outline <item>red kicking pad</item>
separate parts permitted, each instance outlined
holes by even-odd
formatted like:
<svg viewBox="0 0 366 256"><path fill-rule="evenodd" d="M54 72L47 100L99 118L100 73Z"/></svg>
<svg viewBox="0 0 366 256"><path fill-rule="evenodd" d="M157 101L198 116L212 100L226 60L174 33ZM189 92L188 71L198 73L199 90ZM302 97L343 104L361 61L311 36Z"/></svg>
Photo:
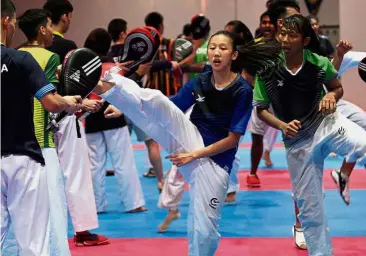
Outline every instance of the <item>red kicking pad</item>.
<svg viewBox="0 0 366 256"><path fill-rule="evenodd" d="M156 255L163 256L188 256L188 248L187 239L183 238L148 238L146 239L110 239L110 244L105 246L83 247L75 247L70 239L69 241L71 252L73 256L98 256L102 255L115 256L129 256L133 255L156 256ZM266 256L308 256L307 251L303 251L296 248L292 238L222 238L216 256L241 256L245 255ZM366 237L337 237L332 239L333 243L335 256L361 256L366 255Z"/></svg>
<svg viewBox="0 0 366 256"><path fill-rule="evenodd" d="M239 174L240 186L240 190L292 190L291 182L288 170L259 170L257 173L261 182L261 188L249 188L246 181L249 171L240 171ZM366 171L363 169L355 169L352 174L350 182L350 189L366 189ZM332 169L326 169L324 172L324 185L325 189L337 189L336 185L331 177L331 173Z"/></svg>

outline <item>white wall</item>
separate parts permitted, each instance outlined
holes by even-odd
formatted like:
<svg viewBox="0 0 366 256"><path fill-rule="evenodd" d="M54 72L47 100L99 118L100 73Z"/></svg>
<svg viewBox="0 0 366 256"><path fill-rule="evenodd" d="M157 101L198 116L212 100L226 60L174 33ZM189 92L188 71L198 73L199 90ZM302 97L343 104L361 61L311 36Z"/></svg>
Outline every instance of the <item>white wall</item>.
<svg viewBox="0 0 366 256"><path fill-rule="evenodd" d="M210 20L211 29L211 33L214 33L219 30L223 30L226 24L230 21L234 19L235 15L235 5L237 0L206 0L206 5L203 5L203 7L207 7L202 10L202 11Z"/></svg>
<svg viewBox="0 0 366 256"><path fill-rule="evenodd" d="M266 5L265 7L266 0L238 0L237 5L238 6L237 11L237 19L238 19L245 23L252 32L253 35L260 22L259 19L261 14L266 11Z"/></svg>
<svg viewBox="0 0 366 256"><path fill-rule="evenodd" d="M319 17L321 25L338 25L339 23L339 1L341 0L323 0L317 15ZM306 16L310 14L309 13L306 5L304 0L299 0L299 2L302 14ZM351 2L355 0L349 0L349 3L353 3Z"/></svg>
<svg viewBox="0 0 366 256"><path fill-rule="evenodd" d="M70 0L74 6L73 21L69 31L67 37L75 41L79 46L83 45L85 38L91 30L97 27L106 27L109 21L114 18L120 17L128 21L130 29L144 25L144 18L146 14L152 11L157 11L163 14L165 21L165 37L176 37L182 30L183 25L190 22L191 18L196 14L202 12L209 17L211 22L212 32L223 29L227 22L234 19L240 19L250 28L253 33L258 26L260 14L265 11L265 4L266 0L226 0L224 1L214 0L116 0ZM319 13L322 24L333 25L338 25L338 19L339 11L338 4L339 0L323 0ZM29 8L41 8L46 0L14 0L18 10L18 14L20 14ZM300 4L303 14L307 15L308 13L304 0L300 0ZM20 43L24 38L21 32L16 34L15 43Z"/></svg>
<svg viewBox="0 0 366 256"><path fill-rule="evenodd" d="M350 40L354 46L354 50L366 52L366 34L364 14L364 10L366 10L366 0L339 0L340 6L339 10L340 10L339 16L340 24L340 39ZM363 108L366 112L366 84L359 77L358 73L357 68L353 68L345 73L342 78L342 83L344 87L345 91L344 98L349 100Z"/></svg>
<svg viewBox="0 0 366 256"><path fill-rule="evenodd" d="M28 9L33 8L42 8L42 7L45 2L44 0L12 0L16 7L18 16ZM13 41L13 45L11 46L15 47L26 40L26 39L22 32L19 28L17 28Z"/></svg>

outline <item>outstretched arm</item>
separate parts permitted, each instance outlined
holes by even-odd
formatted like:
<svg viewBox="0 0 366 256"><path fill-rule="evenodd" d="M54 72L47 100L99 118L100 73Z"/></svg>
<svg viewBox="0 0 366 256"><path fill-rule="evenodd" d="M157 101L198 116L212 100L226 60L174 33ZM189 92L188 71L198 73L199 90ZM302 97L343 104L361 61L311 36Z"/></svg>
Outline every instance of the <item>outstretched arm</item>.
<svg viewBox="0 0 366 256"><path fill-rule="evenodd" d="M332 63L336 70L339 71L345 54L351 50L353 49L353 45L348 41L344 41L342 39L336 47L336 52L335 56L332 61Z"/></svg>

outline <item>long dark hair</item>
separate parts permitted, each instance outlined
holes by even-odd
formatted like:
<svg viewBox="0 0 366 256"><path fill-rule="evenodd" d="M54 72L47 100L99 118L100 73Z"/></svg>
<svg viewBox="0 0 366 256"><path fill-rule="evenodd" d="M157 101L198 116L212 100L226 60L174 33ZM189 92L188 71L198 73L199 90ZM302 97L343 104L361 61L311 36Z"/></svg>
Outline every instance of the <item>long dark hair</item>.
<svg viewBox="0 0 366 256"><path fill-rule="evenodd" d="M210 41L212 37L219 35L223 35L231 39L233 49L239 53L237 59L232 62L231 67L232 72L241 72L244 68L251 76L257 76L263 79L267 78L273 74L283 63L283 59L280 55L282 49L280 43L275 39L265 39L252 41L248 43L244 44L238 44L239 41L235 35L229 32L225 31L219 31L211 36Z"/></svg>

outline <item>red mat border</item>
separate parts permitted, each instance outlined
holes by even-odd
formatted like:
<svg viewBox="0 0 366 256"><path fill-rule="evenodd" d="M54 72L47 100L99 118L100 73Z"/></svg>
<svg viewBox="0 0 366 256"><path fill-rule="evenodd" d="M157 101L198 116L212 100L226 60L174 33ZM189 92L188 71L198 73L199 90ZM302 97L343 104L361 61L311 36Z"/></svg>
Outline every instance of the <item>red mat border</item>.
<svg viewBox="0 0 366 256"><path fill-rule="evenodd" d="M247 177L250 171L244 170L239 171L240 191L273 191L288 190L292 190L291 182L288 170L284 169L273 169L269 170L258 170L257 174L261 182L261 186L258 188L254 188L248 187L247 182ZM362 169L355 169L352 174L350 182L350 190L359 189L363 190L366 189L366 171ZM324 189L327 190L338 190L338 189L332 178L330 174L333 169L325 169L323 179ZM187 184L185 188L187 192L189 189L188 185Z"/></svg>
<svg viewBox="0 0 366 256"><path fill-rule="evenodd" d="M80 256L84 255L93 256L101 256L105 255L112 256L164 256L188 256L188 246L186 238L148 238L132 239L123 238L119 239L110 239L111 243L108 245L92 247L75 247L70 238L69 242L71 251L73 256ZM222 238L217 252L214 256L241 256L245 255L252 256L304 256L308 255L307 251L297 249L292 238ZM366 255L366 237L336 237L332 239L334 248L334 256L362 256Z"/></svg>

